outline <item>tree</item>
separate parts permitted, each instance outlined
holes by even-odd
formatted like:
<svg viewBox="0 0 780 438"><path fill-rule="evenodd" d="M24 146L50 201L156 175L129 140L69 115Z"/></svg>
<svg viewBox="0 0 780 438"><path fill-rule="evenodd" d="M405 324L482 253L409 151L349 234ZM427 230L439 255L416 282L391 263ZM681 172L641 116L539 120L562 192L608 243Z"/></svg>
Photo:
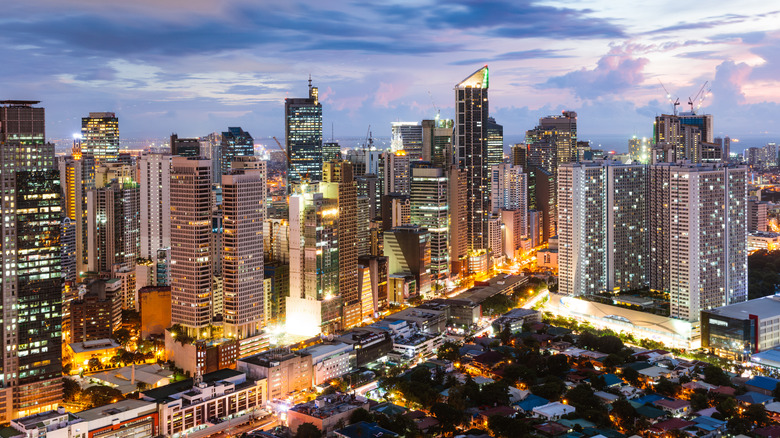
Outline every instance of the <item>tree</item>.
<svg viewBox="0 0 780 438"><path fill-rule="evenodd" d="M68 363L64 365L62 370L63 374L68 375L71 373L72 369L72 364L70 363Z"/></svg>
<svg viewBox="0 0 780 438"><path fill-rule="evenodd" d="M124 399L120 390L106 386L98 385L87 388L82 393L82 399L88 402L91 408L103 406L107 404L114 403Z"/></svg>
<svg viewBox="0 0 780 438"><path fill-rule="evenodd" d="M77 382L72 379L68 378L63 378L63 397L65 401L75 401L81 392L81 387Z"/></svg>
<svg viewBox="0 0 780 438"><path fill-rule="evenodd" d="M625 380L633 385L639 384L639 375L638 371L634 369L629 367L624 367L621 372L622 376Z"/></svg>
<svg viewBox="0 0 780 438"><path fill-rule="evenodd" d="M322 438L322 432L312 423L306 422L301 424L298 428L296 433L295 438Z"/></svg>
<svg viewBox="0 0 780 438"><path fill-rule="evenodd" d="M709 365L703 369L704 379L705 382L714 385L723 386L727 386L731 384L729 376L719 367L713 365Z"/></svg>
<svg viewBox="0 0 780 438"><path fill-rule="evenodd" d="M460 347L456 342L447 341L442 344L439 348L437 353L438 359L447 360L454 362L458 362L462 359L459 351Z"/></svg>
<svg viewBox="0 0 780 438"><path fill-rule="evenodd" d="M441 403L435 403L431 409L431 412L440 423L441 425L442 432L446 433L455 432L457 426L461 424L463 420L463 412L447 404Z"/></svg>
<svg viewBox="0 0 780 438"><path fill-rule="evenodd" d="M656 392L662 395L673 397L677 394L680 387L679 385L669 380L664 377L661 377L658 382L655 386L655 392Z"/></svg>
<svg viewBox="0 0 780 438"><path fill-rule="evenodd" d="M729 418L733 416L737 413L737 405L736 400L732 397L728 397L722 401L717 405L717 409L725 418Z"/></svg>
<svg viewBox="0 0 780 438"><path fill-rule="evenodd" d="M634 407L626 400L621 399L615 401L612 405L611 418L613 418L616 425L619 429L629 431L633 430L635 423L639 416Z"/></svg>
<svg viewBox="0 0 780 438"><path fill-rule="evenodd" d="M753 404L748 406L744 413L744 416L749 422L754 424L758 427L764 427L769 423L769 419L766 411L764 406L760 404Z"/></svg>
<svg viewBox="0 0 780 438"><path fill-rule="evenodd" d="M773 397L777 399L780 399L780 383L778 383L772 393Z"/></svg>
<svg viewBox="0 0 780 438"><path fill-rule="evenodd" d="M120 345L124 346L130 341L131 335L130 331L124 328L121 328L113 332L112 336Z"/></svg>
<svg viewBox="0 0 780 438"><path fill-rule="evenodd" d="M101 363L99 359L94 357L89 359L88 364L88 368L91 370L96 370L100 368L101 367Z"/></svg>
<svg viewBox="0 0 780 438"><path fill-rule="evenodd" d="M352 413L349 419L349 424L353 424L357 423L361 421L370 422L374 422L373 416L366 410L362 408L359 408Z"/></svg>
<svg viewBox="0 0 780 438"><path fill-rule="evenodd" d="M700 392L697 390L692 394L690 398L691 408L693 411L697 411L705 409L709 406L707 397L705 393Z"/></svg>

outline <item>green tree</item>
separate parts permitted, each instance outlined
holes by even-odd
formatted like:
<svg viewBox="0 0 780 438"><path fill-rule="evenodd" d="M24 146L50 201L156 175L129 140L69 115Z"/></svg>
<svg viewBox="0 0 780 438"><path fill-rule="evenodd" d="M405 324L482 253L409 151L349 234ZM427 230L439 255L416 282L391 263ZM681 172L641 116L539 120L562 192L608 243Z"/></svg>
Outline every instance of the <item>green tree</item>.
<svg viewBox="0 0 780 438"><path fill-rule="evenodd" d="M88 368L91 370L95 370L100 369L101 365L102 365L99 359L94 357L89 359L88 364Z"/></svg>
<svg viewBox="0 0 780 438"><path fill-rule="evenodd" d="M359 408L352 413L349 419L349 424L353 424L357 423L361 421L370 422L374 421L372 414L363 408Z"/></svg>
<svg viewBox="0 0 780 438"><path fill-rule="evenodd" d="M730 418L734 416L737 412L737 405L736 400L732 397L728 397L720 402L717 406L717 410L726 418Z"/></svg>
<svg viewBox="0 0 780 438"><path fill-rule="evenodd" d="M690 398L691 408L693 411L697 411L705 409L709 406L708 401L706 394L698 391L697 391L692 394Z"/></svg>
<svg viewBox="0 0 780 438"><path fill-rule="evenodd" d="M78 397L82 391L80 386L77 382L72 379L65 377L67 378L63 378L63 397L65 401L71 402L76 401Z"/></svg>
<svg viewBox="0 0 780 438"><path fill-rule="evenodd" d="M678 393L681 388L680 385L669 380L664 377L661 377L654 387L656 392L662 395L673 397Z"/></svg>
<svg viewBox="0 0 780 438"><path fill-rule="evenodd" d="M440 423L442 432L447 433L451 433L456 431L458 426L462 423L464 417L463 412L447 404L441 403L435 403L431 409L431 412Z"/></svg>
<svg viewBox="0 0 780 438"><path fill-rule="evenodd" d="M461 360L460 349L460 345L454 342L448 341L442 344L439 348L437 352L437 356L439 359L452 361L453 362L458 362Z"/></svg>
<svg viewBox="0 0 780 438"><path fill-rule="evenodd" d="M626 367L622 369L621 376L628 382L633 385L637 385L639 382L639 375L638 371L630 367Z"/></svg>
<svg viewBox="0 0 780 438"><path fill-rule="evenodd" d="M621 399L615 401L612 405L612 410L610 414L615 423L615 426L622 430L633 431L636 422L639 416L634 407L626 400Z"/></svg>
<svg viewBox="0 0 780 438"><path fill-rule="evenodd" d="M120 390L108 386L97 385L88 388L82 391L82 400L86 401L90 408L98 407L117 402L124 399Z"/></svg>
<svg viewBox="0 0 780 438"><path fill-rule="evenodd" d="M731 384L729 376L719 367L713 365L709 365L704 368L703 372L704 376L704 381L709 384L723 386L727 386Z"/></svg>
<svg viewBox="0 0 780 438"><path fill-rule="evenodd" d="M769 418L766 411L764 406L760 404L752 404L745 409L744 416L749 422L754 424L758 427L763 427L769 424Z"/></svg>
<svg viewBox="0 0 780 438"><path fill-rule="evenodd" d="M296 432L295 438L322 438L322 432L312 423L306 422L301 424L298 428Z"/></svg>
<svg viewBox="0 0 780 438"><path fill-rule="evenodd" d="M121 328L113 332L112 337L114 339L121 345L124 346L129 342L131 338L131 334L129 330L124 328Z"/></svg>

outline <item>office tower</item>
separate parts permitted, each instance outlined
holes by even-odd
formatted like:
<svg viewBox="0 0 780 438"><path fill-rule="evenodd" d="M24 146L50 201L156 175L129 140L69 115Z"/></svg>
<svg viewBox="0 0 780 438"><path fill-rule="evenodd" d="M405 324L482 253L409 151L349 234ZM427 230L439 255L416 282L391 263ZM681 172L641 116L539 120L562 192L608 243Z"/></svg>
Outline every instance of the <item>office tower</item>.
<svg viewBox="0 0 780 438"><path fill-rule="evenodd" d="M201 157L208 159L212 161L212 183L216 185L221 184L221 173L216 169L220 169L222 144L222 134L217 132L213 132L205 136L199 138L200 142L200 147Z"/></svg>
<svg viewBox="0 0 780 438"><path fill-rule="evenodd" d="M171 154L143 153L139 161L140 211L140 257L149 260L156 260L157 251L162 248L168 248L171 244L170 237L171 223L170 194L171 174Z"/></svg>
<svg viewBox="0 0 780 438"><path fill-rule="evenodd" d="M527 159L528 150L528 146L523 143L512 145L511 152L510 163L516 166L522 166L525 170L528 166Z"/></svg>
<svg viewBox="0 0 780 438"><path fill-rule="evenodd" d="M285 133L287 153L289 158L288 167L288 182L290 186L297 185L303 182L314 182L322 180L323 152L322 113L322 106L318 99L318 88L312 86L310 77L309 82L309 98L285 98ZM292 192L288 188L288 193Z"/></svg>
<svg viewBox="0 0 780 438"><path fill-rule="evenodd" d="M75 252L77 273L88 271L88 224L87 193L95 187L95 162L93 157L82 152L81 141L77 139L74 143L73 152L70 157L63 157L58 160L61 185L63 190L65 213L75 227L76 248Z"/></svg>
<svg viewBox="0 0 780 438"><path fill-rule="evenodd" d="M264 273L263 243L265 177L265 162L256 157L236 157L231 166L232 170L222 177L223 203L223 225L224 229L222 246L223 308L224 332L226 337L244 339L258 334L264 325L265 311L263 283Z"/></svg>
<svg viewBox="0 0 780 438"><path fill-rule="evenodd" d="M369 267L372 294L374 298L375 306L374 312L385 309L388 304L387 300L388 296L388 257L369 255L360 257L359 260L360 266Z"/></svg>
<svg viewBox="0 0 780 438"><path fill-rule="evenodd" d="M701 311L742 301L747 298L747 253L746 248L747 220L746 169L742 167L730 167L714 164L682 164L663 163L650 166L650 288L657 291L668 292L670 296L672 317L697 322Z"/></svg>
<svg viewBox="0 0 780 438"><path fill-rule="evenodd" d="M388 230L395 227L411 224L411 199L409 195L403 195L396 193L392 193L384 197L382 205L382 222L383 230Z"/></svg>
<svg viewBox="0 0 780 438"><path fill-rule="evenodd" d="M409 195L410 191L410 156L403 150L399 150L394 152L386 152L381 155L379 161L379 179L382 181L383 195L387 195L393 193L404 195Z"/></svg>
<svg viewBox="0 0 780 438"><path fill-rule="evenodd" d="M489 109L488 104L488 67L484 66L455 86L456 102L455 143L459 166L466 172L466 196L467 238L468 250L475 253L487 250L487 245L489 206L489 177L487 131Z"/></svg>
<svg viewBox="0 0 780 438"><path fill-rule="evenodd" d="M289 263L289 223L287 219L269 218L265 220L263 236L264 242L264 259L266 264L276 262L285 264Z"/></svg>
<svg viewBox="0 0 780 438"><path fill-rule="evenodd" d="M333 160L339 161L342 159L340 146L338 142L324 142L322 150L323 163L326 162L335 161Z"/></svg>
<svg viewBox="0 0 780 438"><path fill-rule="evenodd" d="M628 142L629 150L629 155L631 160L644 164L648 164L650 161L650 140L646 137L638 138L637 136L633 136Z"/></svg>
<svg viewBox="0 0 780 438"><path fill-rule="evenodd" d="M348 161L342 161L325 163L323 171L324 182L320 185L320 189L327 198L336 200L338 211L336 234L337 238L338 278L338 292L344 304L343 324L345 328L350 328L359 323L363 318L361 313L360 294L358 287L357 189L352 170L352 164Z"/></svg>
<svg viewBox="0 0 780 438"><path fill-rule="evenodd" d="M219 156L219 166L217 169L221 175L225 175L230 171L232 163L236 157L247 156L254 156L254 141L251 135L240 127L229 127L227 132L222 132L221 140L221 144Z"/></svg>
<svg viewBox="0 0 780 438"><path fill-rule="evenodd" d="M376 218L381 212L381 198L382 194L381 189L381 184L379 178L374 174L368 174L360 176L356 176L357 190L357 196L367 198L368 206L368 214L369 220Z"/></svg>
<svg viewBox="0 0 780 438"><path fill-rule="evenodd" d="M357 212L356 217L357 222L356 226L357 232L356 236L357 240L357 249L358 257L370 255L370 223L371 219L370 212L370 204L368 196L357 196Z"/></svg>
<svg viewBox="0 0 780 438"><path fill-rule="evenodd" d="M323 194L309 191L290 196L290 294L286 301L286 318L287 332L295 334L313 336L321 332L330 333L339 328L342 322L342 300L339 294L339 279L338 228L339 212L337 199L325 198Z"/></svg>
<svg viewBox="0 0 780 438"><path fill-rule="evenodd" d="M62 271L62 277L64 281L74 282L78 279L77 258L77 254L76 223L66 216L62 221L61 226L61 249Z"/></svg>
<svg viewBox="0 0 780 438"><path fill-rule="evenodd" d="M173 157L171 169L170 197L171 213L171 250L170 254L171 308L172 322L183 326L192 337L203 338L203 331L212 321L212 285L213 265L211 244L213 199L211 189L211 161L192 157Z"/></svg>
<svg viewBox="0 0 780 438"><path fill-rule="evenodd" d="M418 161L423 159L423 128L420 122L392 122L392 133L391 152L395 152L404 151L411 161Z"/></svg>
<svg viewBox="0 0 780 438"><path fill-rule="evenodd" d="M489 167L503 163L504 154L503 133L503 126L497 123L493 117L488 117L487 130L488 163Z"/></svg>
<svg viewBox="0 0 780 438"><path fill-rule="evenodd" d="M488 226L488 248L493 256L500 257L503 253L502 227L501 216L500 214L490 214Z"/></svg>
<svg viewBox="0 0 780 438"><path fill-rule="evenodd" d="M431 291L430 267L431 263L430 234L427 229L414 225L395 227L394 229L385 232L385 251L389 261L388 271L389 275L411 275L415 281L416 289L410 293L410 298L418 296L427 296Z"/></svg>
<svg viewBox="0 0 780 438"><path fill-rule="evenodd" d="M730 137L726 136L722 138L718 137L714 138L714 143L718 146L721 151L722 155L722 162L726 163L730 163L730 145L731 141Z"/></svg>
<svg viewBox="0 0 780 438"><path fill-rule="evenodd" d="M431 271L431 277L434 282L434 288L439 290L440 282L448 279L450 266L449 253L449 220L448 195L448 179L444 170L439 167L433 167L430 163L424 162L412 164L411 201L411 223L427 229L430 233Z"/></svg>
<svg viewBox="0 0 780 438"><path fill-rule="evenodd" d="M445 169L453 163L453 150L452 139L454 124L453 119L437 119L433 120L422 120L422 160L430 162L435 166Z"/></svg>
<svg viewBox="0 0 780 438"><path fill-rule="evenodd" d="M460 169L458 165L452 165L447 169L448 181L448 204L450 233L449 256L451 264L450 272L455 276L464 273L467 265L466 260L468 252L467 198L467 193L466 186L468 181L465 170Z"/></svg>
<svg viewBox="0 0 780 438"><path fill-rule="evenodd" d="M604 161L599 162L565 163L560 165L558 182L559 192L559 290L565 295L582 295L640 289L647 285L647 211L646 206L647 180L647 168L643 165L624 165L617 162Z"/></svg>
<svg viewBox="0 0 780 438"><path fill-rule="evenodd" d="M38 101L0 101L0 212L3 222L3 238L0 242L0 262L5 268L0 271L0 282L3 298L0 346L3 352L0 364L0 420L6 422L19 417L55 409L62 399L62 342L61 328L62 282L60 229L65 215L61 208L62 196L58 172L54 166L54 145L45 143L45 117L43 108L35 107Z"/></svg>
<svg viewBox="0 0 780 438"><path fill-rule="evenodd" d="M109 273L115 270L115 265L134 270L136 260L139 256L140 250L140 193L139 186L133 182L123 183L114 180L108 186L90 190L87 194L88 216L88 242L89 270L94 272Z"/></svg>
<svg viewBox="0 0 780 438"><path fill-rule="evenodd" d="M761 202L751 198L748 202L748 232L764 232L768 231L767 213L768 209L768 202Z"/></svg>
<svg viewBox="0 0 780 438"><path fill-rule="evenodd" d="M699 115L692 113L681 113L676 115L663 114L655 118L654 127L654 141L655 145L652 152L652 162L656 163L663 162L675 162L681 160L686 160L693 163L712 162L720 161L723 154L722 146L715 143L713 137L713 115Z"/></svg>
<svg viewBox="0 0 780 438"><path fill-rule="evenodd" d="M523 241L528 235L528 210L502 210L499 212L501 222L503 225L502 229L503 255L509 259L516 259L522 255L523 247Z"/></svg>
<svg viewBox="0 0 780 438"><path fill-rule="evenodd" d="M170 138L170 155L195 157L204 156L201 152L201 140L198 138L179 138L177 134L173 133Z"/></svg>
<svg viewBox="0 0 780 438"><path fill-rule="evenodd" d="M105 162L116 162L119 155L119 138L118 119L114 112L90 112L88 117L82 118L81 134L82 136L82 149L84 154L93 156L97 164L101 164Z"/></svg>
<svg viewBox="0 0 780 438"><path fill-rule="evenodd" d="M556 175L539 167L533 166L527 170L528 192L528 206L529 210L535 210L539 212L542 223L542 238L541 243L545 243L553 236L557 234L557 210Z"/></svg>
<svg viewBox="0 0 780 438"><path fill-rule="evenodd" d="M377 175L379 171L380 160L380 156L386 152L383 150L376 150L373 146L373 141L370 137L367 145L357 149L349 149L346 154L346 159L352 163L353 167L353 172L356 178L368 175Z"/></svg>
<svg viewBox="0 0 780 438"><path fill-rule="evenodd" d="M563 111L561 116L549 116L540 118L539 125L533 129L526 132L526 142L530 151L527 158L529 166L537 166L555 175L559 164L576 161L577 157L576 151L577 141L577 114L573 111Z"/></svg>

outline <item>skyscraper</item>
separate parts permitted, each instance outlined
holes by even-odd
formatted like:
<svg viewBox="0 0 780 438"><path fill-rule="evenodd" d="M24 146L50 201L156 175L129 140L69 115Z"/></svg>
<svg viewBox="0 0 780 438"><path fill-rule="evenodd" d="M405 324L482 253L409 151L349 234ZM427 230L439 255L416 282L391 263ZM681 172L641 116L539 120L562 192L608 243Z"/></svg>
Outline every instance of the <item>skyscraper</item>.
<svg viewBox="0 0 780 438"><path fill-rule="evenodd" d="M97 164L105 162L113 162L117 161L119 154L119 138L118 119L114 112L90 112L88 117L82 118L82 122L81 133L83 138L82 149L84 153L93 156Z"/></svg>
<svg viewBox="0 0 780 438"><path fill-rule="evenodd" d="M428 162L412 163L411 202L411 222L429 230L431 242L431 277L434 282L434 288L438 288L439 282L446 280L449 276L450 263L449 256L449 219L450 215L448 201L448 180L444 168L434 167Z"/></svg>
<svg viewBox="0 0 780 438"><path fill-rule="evenodd" d="M285 133L287 153L289 158L288 167L288 182L290 186L299 184L306 181L313 182L322 180L323 155L322 106L318 99L318 88L312 86L309 78L309 98L285 98ZM287 193L291 193L289 187Z"/></svg>
<svg viewBox="0 0 780 438"><path fill-rule="evenodd" d="M453 156L454 154L452 141L454 122L452 119L438 119L432 120L422 120L422 160L431 162L434 166L446 169L453 164Z"/></svg>
<svg viewBox="0 0 780 438"><path fill-rule="evenodd" d="M533 129L526 132L526 142L529 147L528 162L529 166L537 166L555 174L559 164L576 161L577 157L576 147L577 143L577 114L573 111L563 111L561 116L549 116L540 118L539 125Z"/></svg>
<svg viewBox="0 0 780 438"><path fill-rule="evenodd" d="M243 339L259 334L264 322L264 312L265 308L263 282L264 274L263 235L265 200L265 163L257 157L237 157L232 164L232 170L222 177L223 203L223 228L222 260L225 336Z"/></svg>
<svg viewBox="0 0 780 438"><path fill-rule="evenodd" d="M648 164L650 161L650 140L646 137L639 138L635 136L628 140L629 151L629 155L631 160L639 162L643 164Z"/></svg>
<svg viewBox="0 0 780 438"><path fill-rule="evenodd" d="M61 261L62 253L60 240L62 220L65 216L61 208L62 194L59 182L59 173L54 167L54 145L45 143L45 123L44 108L35 107L38 101L0 101L0 212L3 222L3 238L0 242L0 258L5 269L0 270L0 283L3 299L0 343L3 353L0 362L0 420L7 422L15 418L56 408L62 397L61 336L62 278Z"/></svg>
<svg viewBox="0 0 780 438"><path fill-rule="evenodd" d="M391 152L404 151L411 161L418 161L423 159L423 127L420 122L392 122L392 133Z"/></svg>
<svg viewBox="0 0 780 438"><path fill-rule="evenodd" d="M191 336L198 338L203 337L202 331L212 322L212 276L213 272L212 247L212 212L213 208L211 188L211 161L192 157L174 157L172 161L170 190L171 256L170 272L171 280L171 315L173 324L181 324Z"/></svg>
<svg viewBox="0 0 780 438"><path fill-rule="evenodd" d="M559 203L559 254L560 290L563 294L578 295L639 289L647 284L648 261L646 192L647 188L647 168L643 165L625 165L609 161L599 162L563 163L558 170Z"/></svg>
<svg viewBox="0 0 780 438"><path fill-rule="evenodd" d="M491 167L491 197L492 213L511 219L511 223L504 222L505 229L512 228L509 234L512 238L512 247L508 247L508 241L504 245L508 250L503 252L509 253L513 259L519 242L521 236L527 235L528 221L528 205L527 198L528 186L527 175L521 166L504 163ZM514 211L516 214L503 214L504 211Z"/></svg>
<svg viewBox="0 0 780 438"><path fill-rule="evenodd" d="M701 311L747 300L747 219L746 168L711 164L692 164L662 163L651 166L650 193L650 240L651 245L650 290L669 292L672 317L697 322Z"/></svg>
<svg viewBox="0 0 780 438"><path fill-rule="evenodd" d="M69 157L62 157L58 161L61 185L64 196L65 213L75 229L75 255L77 273L88 271L88 218L87 193L95 187L95 162L92 155L84 154L81 148L81 140L77 138L74 142L73 154Z"/></svg>
<svg viewBox="0 0 780 438"><path fill-rule="evenodd" d="M493 117L489 117L487 125L488 162L488 166L492 166L500 164L503 162L504 151L503 132L503 126L497 123Z"/></svg>
<svg viewBox="0 0 780 438"><path fill-rule="evenodd" d="M200 138L180 138L177 134L173 133L170 138L170 151L171 155L186 156L192 156L196 157L201 156L205 156L201 153Z"/></svg>
<svg viewBox="0 0 780 438"><path fill-rule="evenodd" d="M240 127L229 127L227 132L222 132L221 141L221 146L219 156L219 169L220 175L226 175L230 170L234 158L242 156L250 156L254 155L254 141L251 135Z"/></svg>
<svg viewBox="0 0 780 438"><path fill-rule="evenodd" d="M409 195L410 191L410 156L403 150L399 150L395 152L388 151L380 156L379 171L379 177L382 182L382 195L394 194Z"/></svg>
<svg viewBox="0 0 780 438"><path fill-rule="evenodd" d="M469 251L476 253L487 250L489 206L489 176L487 135L488 113L488 94L489 78L488 67L484 66L455 86L455 106L456 110L455 133L455 146L457 153L459 166L465 171L466 185L467 246Z"/></svg>
<svg viewBox="0 0 780 438"><path fill-rule="evenodd" d="M139 256L140 248L140 233L139 188L136 183L121 183L113 180L107 187L93 189L88 192L88 243L89 267L92 272L109 273L115 271L115 265L119 265L119 268L134 269L136 260Z"/></svg>
<svg viewBox="0 0 780 438"><path fill-rule="evenodd" d="M171 199L170 187L171 183L171 155L167 154L143 153L139 161L140 213L140 257L146 259L155 261L159 249L171 247L170 235L171 227L170 223L171 213L170 205Z"/></svg>

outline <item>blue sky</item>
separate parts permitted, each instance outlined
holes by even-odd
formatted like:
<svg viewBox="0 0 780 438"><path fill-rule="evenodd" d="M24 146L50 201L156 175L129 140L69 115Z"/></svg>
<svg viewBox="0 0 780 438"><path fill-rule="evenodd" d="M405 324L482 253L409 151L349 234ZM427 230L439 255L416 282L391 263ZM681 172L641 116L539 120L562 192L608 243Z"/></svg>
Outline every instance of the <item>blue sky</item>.
<svg viewBox="0 0 780 438"><path fill-rule="evenodd" d="M524 133L542 116L570 108L578 112L581 137L600 139L650 135L653 115L671 110L659 81L684 104L709 80L702 110L715 114L715 135L729 135L755 143L780 137L780 12L767 1L657 2L484 0L358 2L354 1L271 2L252 0L135 0L128 2L95 2L91 0L37 0L6 3L0 19L0 99L39 99L47 109L48 137L66 137L79 129L81 117L90 111L116 111L123 137L163 137L175 131L182 136L198 136L239 124L257 137L283 136L283 98L304 96L309 73L320 90L327 133L332 122L336 136L364 136L369 123L375 135L388 136L391 122L431 118L439 108L443 117L453 117L453 85L487 62L491 69L490 111L509 135Z"/></svg>

